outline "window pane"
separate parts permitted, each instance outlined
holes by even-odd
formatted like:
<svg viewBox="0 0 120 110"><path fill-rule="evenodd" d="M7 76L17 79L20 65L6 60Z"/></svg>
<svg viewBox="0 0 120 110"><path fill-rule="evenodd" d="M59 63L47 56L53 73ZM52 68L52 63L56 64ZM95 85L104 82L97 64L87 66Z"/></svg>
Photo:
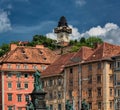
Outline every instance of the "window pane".
<svg viewBox="0 0 120 110"><path fill-rule="evenodd" d="M19 81L17 84L17 88L21 88L21 83Z"/></svg>
<svg viewBox="0 0 120 110"><path fill-rule="evenodd" d="M28 87L28 83L25 83L24 86L27 90Z"/></svg>
<svg viewBox="0 0 120 110"><path fill-rule="evenodd" d="M29 101L29 95L25 95L25 100L26 102Z"/></svg>
<svg viewBox="0 0 120 110"><path fill-rule="evenodd" d="M8 93L8 101L12 101L12 94L10 93Z"/></svg>
<svg viewBox="0 0 120 110"><path fill-rule="evenodd" d="M8 106L8 110L12 110L12 106Z"/></svg>
<svg viewBox="0 0 120 110"><path fill-rule="evenodd" d="M58 110L62 110L61 104L58 104Z"/></svg>
<svg viewBox="0 0 120 110"><path fill-rule="evenodd" d="M12 74L10 73L8 73L8 77L12 77Z"/></svg>
<svg viewBox="0 0 120 110"><path fill-rule="evenodd" d="M23 101L21 99L21 97L23 95L20 94L17 95L18 101L19 102Z"/></svg>
<svg viewBox="0 0 120 110"><path fill-rule="evenodd" d="M27 73L23 75L25 76L23 77L28 78L28 74Z"/></svg>
<svg viewBox="0 0 120 110"><path fill-rule="evenodd" d="M8 88L12 88L12 83L10 82L8 82Z"/></svg>

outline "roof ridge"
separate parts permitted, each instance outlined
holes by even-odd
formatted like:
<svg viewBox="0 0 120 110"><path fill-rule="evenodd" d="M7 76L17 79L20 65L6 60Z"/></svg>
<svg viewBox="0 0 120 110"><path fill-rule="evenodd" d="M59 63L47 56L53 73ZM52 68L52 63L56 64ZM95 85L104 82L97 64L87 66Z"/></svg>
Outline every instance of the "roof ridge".
<svg viewBox="0 0 120 110"><path fill-rule="evenodd" d="M12 54L17 50L17 46L14 50L10 50L9 52L4 55L6 55L2 61L2 62L8 59L11 55ZM6 57L7 55L7 59Z"/></svg>

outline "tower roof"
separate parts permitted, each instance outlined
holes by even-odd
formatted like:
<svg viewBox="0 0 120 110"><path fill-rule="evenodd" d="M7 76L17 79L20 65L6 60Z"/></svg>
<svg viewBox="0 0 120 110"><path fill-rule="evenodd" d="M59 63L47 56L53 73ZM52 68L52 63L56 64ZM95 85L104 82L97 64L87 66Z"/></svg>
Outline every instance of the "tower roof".
<svg viewBox="0 0 120 110"><path fill-rule="evenodd" d="M58 27L65 26L69 27L68 26L67 21L65 17L63 16L62 16L59 21L58 23Z"/></svg>
<svg viewBox="0 0 120 110"><path fill-rule="evenodd" d="M65 32L69 34L73 33L72 32L72 30L68 25L66 19L64 16L62 16L59 21L58 24L58 25L54 30L55 33Z"/></svg>

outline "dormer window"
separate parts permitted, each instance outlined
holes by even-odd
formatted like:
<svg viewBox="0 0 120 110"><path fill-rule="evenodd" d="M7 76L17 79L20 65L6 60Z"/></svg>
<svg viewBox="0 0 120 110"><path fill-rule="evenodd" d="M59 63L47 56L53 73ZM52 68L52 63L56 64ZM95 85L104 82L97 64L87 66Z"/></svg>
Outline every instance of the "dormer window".
<svg viewBox="0 0 120 110"><path fill-rule="evenodd" d="M48 59L44 57L43 59L46 60Z"/></svg>
<svg viewBox="0 0 120 110"><path fill-rule="evenodd" d="M29 57L25 56L26 59L29 59L27 58Z"/></svg>
<svg viewBox="0 0 120 110"><path fill-rule="evenodd" d="M41 51L39 51L40 55L44 53Z"/></svg>
<svg viewBox="0 0 120 110"><path fill-rule="evenodd" d="M21 51L24 55L25 54L25 50L22 49Z"/></svg>

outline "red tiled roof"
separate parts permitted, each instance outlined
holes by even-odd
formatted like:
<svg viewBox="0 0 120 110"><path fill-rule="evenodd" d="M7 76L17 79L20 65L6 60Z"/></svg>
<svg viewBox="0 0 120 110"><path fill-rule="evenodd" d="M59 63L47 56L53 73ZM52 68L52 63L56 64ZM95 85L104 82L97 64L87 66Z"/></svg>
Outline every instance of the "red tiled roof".
<svg viewBox="0 0 120 110"><path fill-rule="evenodd" d="M119 52L120 54L120 46L115 45L104 42L103 44L96 49L94 51L92 55L91 54L89 58L88 56L88 59L85 61L91 61L103 59L111 57L118 54Z"/></svg>
<svg viewBox="0 0 120 110"><path fill-rule="evenodd" d="M62 55L54 62L44 71L43 70L42 76L44 77L56 75L61 73L64 69L64 67L69 65L74 64L76 63L76 59L78 64L80 58L80 60L82 60L87 59L85 58L89 58L87 57L92 54L93 50L91 48L83 46L84 47L80 47L82 48L77 52L73 53L69 53Z"/></svg>
<svg viewBox="0 0 120 110"><path fill-rule="evenodd" d="M71 58L74 54L75 53L68 53L63 55L62 55L56 60L54 61L56 62L54 62L49 66L48 67L45 71L43 71L42 75L43 77L48 76L56 75L62 72L66 64Z"/></svg>
<svg viewBox="0 0 120 110"><path fill-rule="evenodd" d="M76 51L76 55L75 53L73 57L72 56L73 61L71 60L67 62L67 65L71 65L75 63L75 62L79 63L78 62L85 60L93 53L93 49L89 47L84 46L83 45L77 53ZM74 60L75 60L75 61L74 62ZM76 62L76 60L77 60L77 61Z"/></svg>
<svg viewBox="0 0 120 110"><path fill-rule="evenodd" d="M28 63L44 63L49 64L53 62L57 57L57 56L54 52L49 49L44 47L44 48L28 47L21 46L17 46L16 49L10 51L0 58L0 62L12 62L10 63L14 62L21 63L23 62Z"/></svg>

